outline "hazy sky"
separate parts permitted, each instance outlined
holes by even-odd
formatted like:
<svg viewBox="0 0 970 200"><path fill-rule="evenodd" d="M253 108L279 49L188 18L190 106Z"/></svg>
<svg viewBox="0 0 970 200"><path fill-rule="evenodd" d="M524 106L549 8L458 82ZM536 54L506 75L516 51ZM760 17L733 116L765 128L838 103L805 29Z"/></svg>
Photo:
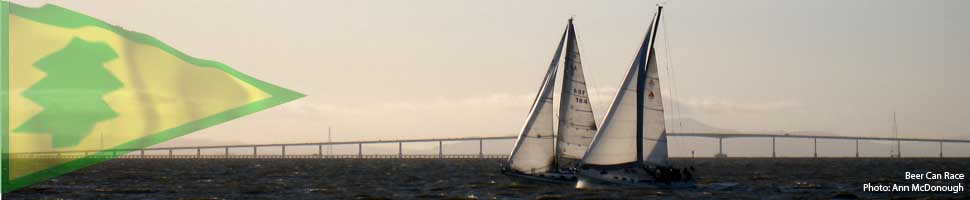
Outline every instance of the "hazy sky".
<svg viewBox="0 0 970 200"><path fill-rule="evenodd" d="M583 62L599 121L656 10L655 1L522 1L514 0L490 1L421 0L405 1L325 0L321 1L217 0L189 1L67 1L53 1L53 3L157 38L193 56L220 61L257 78L307 94L305 98L177 139L165 145L306 142L325 141L327 126L333 126L335 140L385 139L514 135L520 128L568 18L574 15ZM895 110L901 137L936 138L970 138L970 79L965 78L970 72L970 1L834 1L696 1L667 1L657 46L668 106L669 128L674 132L706 132L708 126L745 132L808 131L857 136L891 136L892 114ZM15 1L25 6L40 6L46 1ZM691 119L682 124L674 118Z"/></svg>

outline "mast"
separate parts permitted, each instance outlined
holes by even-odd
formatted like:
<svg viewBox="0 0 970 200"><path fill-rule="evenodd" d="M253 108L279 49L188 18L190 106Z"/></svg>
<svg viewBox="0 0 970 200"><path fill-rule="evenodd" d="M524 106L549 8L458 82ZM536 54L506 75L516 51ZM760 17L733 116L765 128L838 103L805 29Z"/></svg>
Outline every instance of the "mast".
<svg viewBox="0 0 970 200"><path fill-rule="evenodd" d="M896 117L896 113L894 110L893 115L893 134L897 144L896 145L896 153L895 157L900 158L901 158L901 143L899 139L898 132L898 127Z"/></svg>
<svg viewBox="0 0 970 200"><path fill-rule="evenodd" d="M568 116L565 112L568 105L568 101L571 99L566 98L567 90L570 90L569 85L570 78L572 75L572 70L570 69L568 64L565 64L563 72L562 85L562 89L560 97L560 104L559 115L556 121L559 123L567 123L569 122L564 122L562 118ZM565 47L565 63L570 63L572 58L570 56L573 52L573 48L576 44L575 37L575 32L573 24L573 19L571 16L568 20L566 34ZM563 141L563 134L562 125L560 124L556 134L554 145L554 157L553 166L556 166L555 171L559 171L562 157L562 147L560 143Z"/></svg>
<svg viewBox="0 0 970 200"><path fill-rule="evenodd" d="M652 53L655 40L657 36L656 31L660 22L660 19L663 6L658 6L658 10L651 26L651 32L648 45L647 50L637 58L643 66L638 66L637 71L637 91L636 98L637 96L636 106L637 112L636 119L637 117L636 130L636 159L637 163L643 163L643 129L644 113L643 115L644 103L645 100L643 92L646 86L647 72L646 68L649 64L648 56Z"/></svg>

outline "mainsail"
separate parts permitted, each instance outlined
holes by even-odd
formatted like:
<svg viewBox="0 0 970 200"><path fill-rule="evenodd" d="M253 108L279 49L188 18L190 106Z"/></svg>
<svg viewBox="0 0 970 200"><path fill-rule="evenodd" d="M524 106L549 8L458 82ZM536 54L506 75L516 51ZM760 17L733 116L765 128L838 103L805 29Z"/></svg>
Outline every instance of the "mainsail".
<svg viewBox="0 0 970 200"><path fill-rule="evenodd" d="M666 136L664 125L662 100L660 90L660 83L653 46L660 15L659 11L651 24L651 28L647 33L635 57L634 62L626 74L621 86L616 95L598 132L595 136L593 142L583 158L583 165L612 165L633 164L641 162L664 166L669 165L667 153Z"/></svg>
<svg viewBox="0 0 970 200"><path fill-rule="evenodd" d="M643 107L643 141L642 145L643 161L658 165L669 166L668 157L667 138L665 126L664 113L661 95L659 75L655 55L656 51L652 49L649 53L646 77L646 83Z"/></svg>
<svg viewBox="0 0 970 200"><path fill-rule="evenodd" d="M567 33L565 60L565 65L563 75L560 100L559 118L557 131L558 135L557 150L557 160L560 167L569 167L582 158L591 143L596 131L596 126L589 97L587 91L587 85L585 81L575 30L571 18L567 27Z"/></svg>
<svg viewBox="0 0 970 200"><path fill-rule="evenodd" d="M527 174L537 174L546 172L552 169L555 161L555 141L553 107L553 92L558 63L561 56L563 47L567 32L564 32L545 77L542 82L538 93L535 99L531 110L525 124L522 129L508 161L511 169Z"/></svg>

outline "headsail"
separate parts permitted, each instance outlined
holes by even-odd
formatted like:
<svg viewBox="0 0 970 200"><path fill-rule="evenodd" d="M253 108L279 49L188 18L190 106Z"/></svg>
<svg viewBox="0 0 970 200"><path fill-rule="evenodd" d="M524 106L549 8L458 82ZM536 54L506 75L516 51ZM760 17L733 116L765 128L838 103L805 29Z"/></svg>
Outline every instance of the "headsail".
<svg viewBox="0 0 970 200"><path fill-rule="evenodd" d="M656 31L660 14L659 10L651 24L651 28L647 33L635 57L634 62L628 71L590 147L583 159L583 163L587 165L613 165L630 164L642 161L657 165L668 165L667 158L667 149L663 115L663 108L660 91L660 82L652 43L656 36Z"/></svg>
<svg viewBox="0 0 970 200"><path fill-rule="evenodd" d="M522 129L508 161L509 166L514 170L528 174L533 174L546 172L553 168L555 153L554 147L555 143L553 107L553 91L558 63L562 53L566 32L564 32L556 51L533 105L528 117Z"/></svg>
<svg viewBox="0 0 970 200"><path fill-rule="evenodd" d="M570 167L583 157L591 142L596 130L596 126L589 97L583 69L581 62L577 39L574 26L571 18L567 29L567 33L565 60L565 65L563 75L563 84L561 89L558 130L558 141L557 146L559 162L559 167Z"/></svg>

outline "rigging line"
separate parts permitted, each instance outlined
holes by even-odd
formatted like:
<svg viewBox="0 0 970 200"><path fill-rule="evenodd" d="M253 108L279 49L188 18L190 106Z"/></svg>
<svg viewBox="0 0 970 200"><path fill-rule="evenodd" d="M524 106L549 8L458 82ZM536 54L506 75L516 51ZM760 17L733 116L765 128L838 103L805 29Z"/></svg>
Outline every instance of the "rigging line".
<svg viewBox="0 0 970 200"><path fill-rule="evenodd" d="M685 120L682 115L682 107L683 103L679 95L679 91L676 91L676 83L675 74L673 68L670 45L669 35L667 31L669 28L667 24L666 18L661 18L662 27L663 31L664 41L665 54L667 58L666 66L667 68L668 78L671 80L668 88L670 99L672 100L676 99L676 101L670 101L671 105L672 112L676 113L677 124L676 127L678 132L685 132L683 124ZM686 144L685 147L691 147L693 146L690 139L683 138L679 139ZM691 149L691 154L693 154L693 149ZM675 96L675 91L677 92Z"/></svg>
<svg viewBox="0 0 970 200"><path fill-rule="evenodd" d="M553 81L554 85L550 92L553 92L549 99L551 103L551 107L553 115L552 130L554 136L558 136L559 112L559 107L560 102L555 100L563 98L560 92L558 92L564 84L554 84L557 83L564 83L560 80L562 80L566 70L565 59L568 46L566 40L563 40L563 51L559 55L561 59L556 64L556 76L551 77L550 81ZM568 36L568 31L564 35L564 39ZM560 70L561 67L563 72L562 74L558 73ZM568 24L567 27L568 30Z"/></svg>
<svg viewBox="0 0 970 200"><path fill-rule="evenodd" d="M671 101L672 105L671 104L672 111L676 113L678 124L679 126L677 130L680 132L683 132L683 117L681 112L682 108L677 104L682 104L679 94L679 91L676 96L674 93L676 89L676 80L674 77L675 73L673 71L671 54L669 38L669 34L667 32L668 26L666 21L666 17L661 19L663 26L663 32L665 44L664 46L666 54L667 60L666 64L668 76L671 80L670 87L668 87L668 91L670 91L670 95L671 99L675 99L678 101L676 102Z"/></svg>
<svg viewBox="0 0 970 200"><path fill-rule="evenodd" d="M663 66L665 69L664 71L667 79L666 80L661 82L661 86L667 85L666 90L664 93L666 97L668 104L664 104L670 106L670 113L671 119L676 119L679 123L680 119L676 114L676 103L674 102L675 96L673 93L673 78L671 72L669 50L669 42L665 26L666 26L665 20L659 23L663 23L663 29L662 35L658 35L658 37L662 36L664 39L664 50L666 59ZM668 132L674 132L674 126L667 127ZM672 120L670 121L671 125L674 125ZM665 81L670 79L669 83Z"/></svg>
<svg viewBox="0 0 970 200"><path fill-rule="evenodd" d="M564 84L555 84L551 91L553 93L550 99L552 107L548 109L552 109L553 117L553 121L552 130L554 134L558 137L558 128L560 119L559 115L561 114L559 109L561 102L555 99L562 99L563 97L562 93L557 91L561 91L561 88L565 85L563 81L566 71L565 73L566 68L565 59L562 59L557 63L556 76L552 77L552 81L555 83L562 83ZM563 58L567 57L565 48L568 48L564 42L564 51L562 53ZM562 73L558 73L561 67Z"/></svg>

